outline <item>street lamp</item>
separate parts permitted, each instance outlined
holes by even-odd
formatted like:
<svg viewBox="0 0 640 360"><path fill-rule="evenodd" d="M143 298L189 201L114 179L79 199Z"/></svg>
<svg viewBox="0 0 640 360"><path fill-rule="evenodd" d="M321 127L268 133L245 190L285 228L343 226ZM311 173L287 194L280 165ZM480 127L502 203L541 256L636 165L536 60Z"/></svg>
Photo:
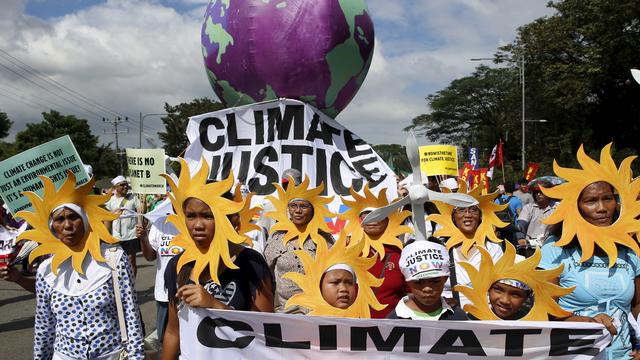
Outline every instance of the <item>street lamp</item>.
<svg viewBox="0 0 640 360"><path fill-rule="evenodd" d="M525 122L546 122L546 120L543 121L539 120L525 120L525 61L524 56L520 56L520 68L521 92L521 102L522 108L521 110L522 118L522 171L526 170L525 169ZM493 60L493 58L472 58L471 61Z"/></svg>
<svg viewBox="0 0 640 360"><path fill-rule="evenodd" d="M141 111L140 113L139 128L139 148L142 148L142 141L143 125L144 119L149 116L160 116L169 115L166 113L157 113L145 114L143 115Z"/></svg>
<svg viewBox="0 0 640 360"><path fill-rule="evenodd" d="M522 124L522 147L521 151L522 155L522 167L524 172L525 166L525 123L527 122L531 122L544 123L549 122L545 119L531 120L525 120L523 117Z"/></svg>

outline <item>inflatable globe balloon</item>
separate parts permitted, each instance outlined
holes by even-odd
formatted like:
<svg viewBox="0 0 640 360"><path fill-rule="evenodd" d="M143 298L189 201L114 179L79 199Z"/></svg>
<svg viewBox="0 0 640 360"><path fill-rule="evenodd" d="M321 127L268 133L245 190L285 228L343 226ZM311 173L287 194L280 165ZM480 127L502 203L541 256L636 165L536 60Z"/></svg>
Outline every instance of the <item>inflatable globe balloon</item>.
<svg viewBox="0 0 640 360"><path fill-rule="evenodd" d="M201 43L207 74L214 91L225 106L232 107L285 97L307 102L333 118L344 109L355 95L366 77L372 58L374 46L374 28L364 0L212 0L207 8L201 34Z"/></svg>

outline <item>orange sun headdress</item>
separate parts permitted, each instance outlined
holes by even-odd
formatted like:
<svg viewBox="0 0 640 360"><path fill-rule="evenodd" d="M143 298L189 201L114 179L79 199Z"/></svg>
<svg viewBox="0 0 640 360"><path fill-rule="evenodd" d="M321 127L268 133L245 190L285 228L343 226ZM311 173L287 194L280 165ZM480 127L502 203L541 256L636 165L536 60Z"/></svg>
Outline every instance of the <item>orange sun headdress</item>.
<svg viewBox="0 0 640 360"><path fill-rule="evenodd" d="M297 305L309 309L309 315L360 318L370 318L370 308L380 311L387 306L380 303L373 292L372 287L379 287L384 279L379 279L367 271L376 263L375 257L367 258L360 256L365 242L359 242L356 246L346 247L346 235L343 230L336 242L331 248L319 245L314 259L306 250L297 250L293 252L299 257L304 269L304 274L293 272L286 273L283 277L289 279L299 286L302 291L291 297L286 303L286 307ZM346 309L335 308L327 302L323 297L320 289L322 276L327 269L336 264L347 264L354 270L358 286L357 295L353 304Z"/></svg>
<svg viewBox="0 0 640 360"><path fill-rule="evenodd" d="M195 261L194 270L194 277L198 278L208 265L211 278L215 283L219 284L218 267L221 260L228 269L237 269L230 256L229 243L238 244L246 243L251 244L250 240L245 236L238 234L226 215L238 213L243 209L244 203L227 199L222 195L230 190L233 184L233 176L231 175L224 180L207 184L209 172L209 167L206 161L202 159L200 169L191 177L190 171L186 161L180 157L181 169L180 175L177 185L171 176L163 174L171 188L171 192L168 195L176 213L168 216L167 221L173 223L179 233L173 239L171 244L185 249L177 264L177 272L188 262ZM200 250L192 239L186 226L186 219L183 206L188 198L196 198L207 204L213 214L215 222L215 233L207 252Z"/></svg>
<svg viewBox="0 0 640 360"><path fill-rule="evenodd" d="M493 202L498 195L497 192L485 195L481 194L482 188L478 187L468 192L468 195L470 195L478 201L478 206L481 211L481 221L472 238L467 236L454 224L452 217L454 206L438 201L433 201L436 205L440 213L428 215L427 219L435 222L443 227L434 233L435 237L443 236L449 238L446 244L447 250L459 244L462 244L462 252L466 257L469 251L474 245L485 246L485 239L498 243L503 241L495 235L494 227L502 228L509 225L499 219L495 212L505 209L508 205L500 205ZM458 193L467 193L467 185L466 182L459 180L459 186Z"/></svg>
<svg viewBox="0 0 640 360"><path fill-rule="evenodd" d="M280 184L274 183L278 194L277 198L271 195L266 197L275 206L275 211L267 212L265 216L273 218L277 223L271 227L271 232L280 231L286 232L282 240L285 245L294 238L298 237L299 246L302 247L305 240L310 237L315 244L326 243L326 241L319 232L320 230L329 233L330 231L324 217L330 218L336 216L325 207L332 201L332 197L324 197L320 195L324 189L324 183L313 189L309 188L310 178L306 176L300 185L296 185L291 177L286 191ZM289 201L295 199L302 199L307 201L313 206L314 214L311 220L304 228L300 229L289 219L288 207Z"/></svg>
<svg viewBox="0 0 640 360"><path fill-rule="evenodd" d="M407 232L411 232L411 228L402 224L407 217L411 216L411 212L406 210L402 211L396 211L388 216L388 223L387 227L383 233L375 239L365 233L360 222L360 213L367 208L381 208L390 204L386 196L386 189L382 189L376 197L369 188L368 184L364 184L364 196L359 195L353 188L350 188L350 192L354 200L350 201L343 198L342 201L350 209L339 215L339 218L346 221L345 233L350 236L350 240L349 247L354 246L361 242L365 243L364 244L362 255L368 257L374 250L381 261L385 255L384 245L392 245L402 249L403 247L402 243L397 237Z"/></svg>
<svg viewBox="0 0 640 360"><path fill-rule="evenodd" d="M573 291L575 287L564 288L551 282L562 273L564 265L548 270L538 270L537 268L542 256L540 249L536 249L534 255L519 262L515 260L516 254L515 247L506 241L505 254L494 264L491 256L488 251L480 247L481 261L479 269L466 262L460 262L461 266L467 271L473 287L462 285L455 285L454 290L463 293L472 303L464 305L464 310L480 320L501 320L491 309L487 299L488 291L496 281L507 279L513 279L525 284L533 291L533 306L527 314L519 320L526 321L549 321L549 315L561 318L572 314L562 309L553 298L567 295Z"/></svg>
<svg viewBox="0 0 640 360"><path fill-rule="evenodd" d="M234 201L240 203L244 203L243 208L239 211L240 221L239 227L237 232L242 235L246 237L250 242L251 240L246 234L252 231L256 230L260 230L260 227L254 223L252 223L252 219L261 211L261 207L251 207L251 200L254 194L250 192L244 199L242 195L240 186L236 186L234 193Z"/></svg>
<svg viewBox="0 0 640 360"><path fill-rule="evenodd" d="M554 212L542 222L549 224L562 223L562 236L554 245L561 246L567 246L576 236L582 251L581 263L590 259L593 255L595 246L601 248L609 258L609 267L614 266L618 252L616 244L626 246L640 256L640 248L631 235L640 230L640 202L635 199L640 191L640 179L632 180L631 164L636 156L631 156L624 159L618 169L610 154L611 142L601 150L600 162L593 160L585 153L581 145L577 153L577 158L582 169L562 168L554 161L553 167L556 175L568 181L552 188L541 188L542 192L549 197L560 200ZM611 225L604 227L595 226L584 219L578 208L578 199L582 191L590 184L601 181L609 183L618 193L621 206L618 219Z"/></svg>
<svg viewBox="0 0 640 360"><path fill-rule="evenodd" d="M33 228L19 235L17 240L28 239L41 244L33 250L29 257L30 263L41 255L52 254L51 267L52 272L57 275L59 266L66 260L71 258L73 269L80 274L85 274L82 265L85 258L89 253L97 262L106 262L106 259L102 256L100 246L101 240L114 245L118 240L111 235L103 222L117 219L118 215L110 212L100 206L109 200L109 195L91 195L96 178L92 178L86 183L76 188L76 177L71 171L67 171L67 179L57 191L53 182L47 176L38 176L43 184L43 196L39 197L36 193L28 191L23 193L30 201L33 206L34 212L20 211L15 216L25 219ZM75 246L67 246L52 233L49 222L52 211L63 204L74 204L80 207L86 213L89 223L83 240Z"/></svg>

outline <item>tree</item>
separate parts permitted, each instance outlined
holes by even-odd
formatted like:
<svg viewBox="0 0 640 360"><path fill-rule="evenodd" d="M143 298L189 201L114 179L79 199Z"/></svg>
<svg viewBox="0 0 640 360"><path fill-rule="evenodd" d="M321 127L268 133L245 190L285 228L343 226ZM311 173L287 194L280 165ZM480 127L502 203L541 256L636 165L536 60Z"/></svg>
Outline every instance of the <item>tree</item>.
<svg viewBox="0 0 640 360"><path fill-rule="evenodd" d="M207 98L195 99L188 103L184 103L174 106L165 103L165 110L168 116L161 118L165 126L165 131L158 134L164 144L165 152L172 156L176 156L182 154L189 144L186 134L186 130L189 117L219 110L223 109L225 105Z"/></svg>
<svg viewBox="0 0 640 360"><path fill-rule="evenodd" d="M0 112L0 139L2 139L8 136L9 132L10 129L13 124L13 123L9 118L6 113L2 112Z"/></svg>
<svg viewBox="0 0 640 360"><path fill-rule="evenodd" d="M372 145L372 147L376 152L388 165L397 175L404 175L408 174L412 172L410 164L406 155L406 151L405 146L397 144L381 144L377 145Z"/></svg>
<svg viewBox="0 0 640 360"><path fill-rule="evenodd" d="M430 114L422 114L412 120L412 124L404 130L412 129L426 137L430 141L445 144L454 144L463 148L472 147L490 150L500 139L507 140L518 132L520 113L519 107L518 76L516 72L508 68L492 68L482 65L470 76L454 80L448 87L428 96L427 101L432 110ZM520 143L506 141L505 146L505 154L515 154ZM517 161L517 157L512 157L511 161Z"/></svg>
<svg viewBox="0 0 640 360"><path fill-rule="evenodd" d="M84 163L92 165L95 177L98 178L105 176L112 177L119 172L118 160L114 150L107 145L98 145L98 137L93 135L87 122L87 120L79 119L72 115L62 115L58 112L54 110L42 113L44 121L37 123L27 124L27 128L16 135L15 148L16 153L27 150L38 145L65 135L69 135L80 157Z"/></svg>
<svg viewBox="0 0 640 360"><path fill-rule="evenodd" d="M636 0L563 0L548 3L550 7L556 9L557 13L522 26L515 41L499 49L497 58L513 66L524 57L527 83L528 119L549 119L550 126L543 128L545 147L537 156L557 159L563 164L575 165L575 152L581 143L588 149L599 149L606 144L613 141L620 149L627 148L639 149L637 139L640 134L640 88L631 78L629 69L640 65L637 55L640 51L640 3Z"/></svg>

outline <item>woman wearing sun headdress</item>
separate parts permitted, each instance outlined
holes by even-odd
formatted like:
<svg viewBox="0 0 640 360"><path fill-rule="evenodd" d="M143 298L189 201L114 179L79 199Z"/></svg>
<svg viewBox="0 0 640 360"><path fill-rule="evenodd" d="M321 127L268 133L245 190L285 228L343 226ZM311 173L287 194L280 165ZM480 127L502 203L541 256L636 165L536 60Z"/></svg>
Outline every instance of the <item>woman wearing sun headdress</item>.
<svg viewBox="0 0 640 360"><path fill-rule="evenodd" d="M325 207L332 199L319 196L324 188L324 184L312 190L308 188L310 180L307 176L300 185L295 185L292 177L286 190L278 184L274 184L278 193L278 197L271 196L267 197L275 207L275 211L266 213L265 216L272 217L277 223L271 227L272 234L265 245L264 255L269 267L275 276L276 287L275 312L298 313L307 313L306 309L296 306L292 306L285 309L285 302L295 294L300 292L300 288L292 281L283 277L284 273L293 272L302 273L302 265L298 256L294 251L303 249L308 253L315 256L318 245L331 246L334 242L324 218L336 216Z"/></svg>
<svg viewBox="0 0 640 360"><path fill-rule="evenodd" d="M24 192L32 204L35 212L21 211L16 215L26 220L33 228L20 235L18 239L30 239L41 244L30 253L30 261L42 255L52 255L38 267L36 279L36 310L34 330L34 359L118 359L121 351L126 350L130 359L144 359L142 329L131 267L127 257L121 248L107 245L117 243L116 239L110 235L103 222L112 220L117 216L100 207L110 196L90 195L95 179L77 188L74 174L68 171L68 178L57 192L50 178L39 176L44 186L43 198L32 192Z"/></svg>
<svg viewBox="0 0 640 360"><path fill-rule="evenodd" d="M386 195L386 189L382 189L376 197L370 190L367 183L363 190L364 197L351 188L350 192L354 200L341 199L349 209L338 216L346 222L345 231L349 236L349 246L355 246L361 243L363 247L362 256L375 258L375 262L369 270L371 274L383 280L382 285L374 289L375 296L382 304L387 305L383 310L371 310L371 318L385 318L394 309L396 305L410 290L402 274L399 264L403 245L398 237L411 231L411 227L402 224L412 214L407 210L393 212L385 219L362 225L362 221L372 210L390 205Z"/></svg>
<svg viewBox="0 0 640 360"><path fill-rule="evenodd" d="M485 195L481 195L481 187L477 187L468 193L478 201L478 205L467 207L457 207L434 200L440 214L431 214L427 218L443 226L434 233L434 237L440 237L449 251L450 258L456 265L451 269L449 279L445 285L443 296L448 299L455 299L461 307L470 303L464 294L452 291L452 285L470 285L470 278L465 268L461 266L459 262L466 262L478 268L481 261L481 255L477 247L485 248L495 263L503 254L502 247L498 244L502 242L495 234L495 227L504 227L508 225L499 219L495 212L504 209L507 205L499 205L494 203L494 199L498 196L498 192ZM465 182L460 181L457 193L467 193L467 186Z"/></svg>
<svg viewBox="0 0 640 360"><path fill-rule="evenodd" d="M640 188L640 180L631 180L631 164L633 157L626 158L618 169L610 156L610 144L602 149L599 163L587 156L581 146L578 152L577 157L582 169L563 168L554 163L554 173L568 181L553 188L540 188L547 196L561 200L556 209L544 222L550 224L561 224L561 234L549 236L542 248L542 258L539 268L548 269L563 264L565 269L555 281L564 287L577 286L573 292L560 298L559 305L574 315L560 320L602 323L614 336L611 345L606 349L607 359L627 359L632 353L629 317L637 318L640 308L640 262L637 256L640 252L638 245L631 235L640 229L640 202L635 200ZM640 354L634 352L634 359L640 358Z"/></svg>
<svg viewBox="0 0 640 360"><path fill-rule="evenodd" d="M175 359L180 350L180 337L178 311L184 306L218 309L273 312L273 303L272 276L263 258L259 253L243 244L249 241L247 237L239 234L236 229L240 227L239 213L245 205L244 201L236 202L230 192L233 182L232 175L220 182L208 182L209 166L203 159L200 168L192 178L187 163L181 158L181 172L177 185L170 176L165 176L172 190L169 195L176 214L169 215L167 219L177 228L178 232L171 243L184 249L183 253L171 259L165 272L165 283L168 288L169 307L168 320L163 341L163 359Z"/></svg>

